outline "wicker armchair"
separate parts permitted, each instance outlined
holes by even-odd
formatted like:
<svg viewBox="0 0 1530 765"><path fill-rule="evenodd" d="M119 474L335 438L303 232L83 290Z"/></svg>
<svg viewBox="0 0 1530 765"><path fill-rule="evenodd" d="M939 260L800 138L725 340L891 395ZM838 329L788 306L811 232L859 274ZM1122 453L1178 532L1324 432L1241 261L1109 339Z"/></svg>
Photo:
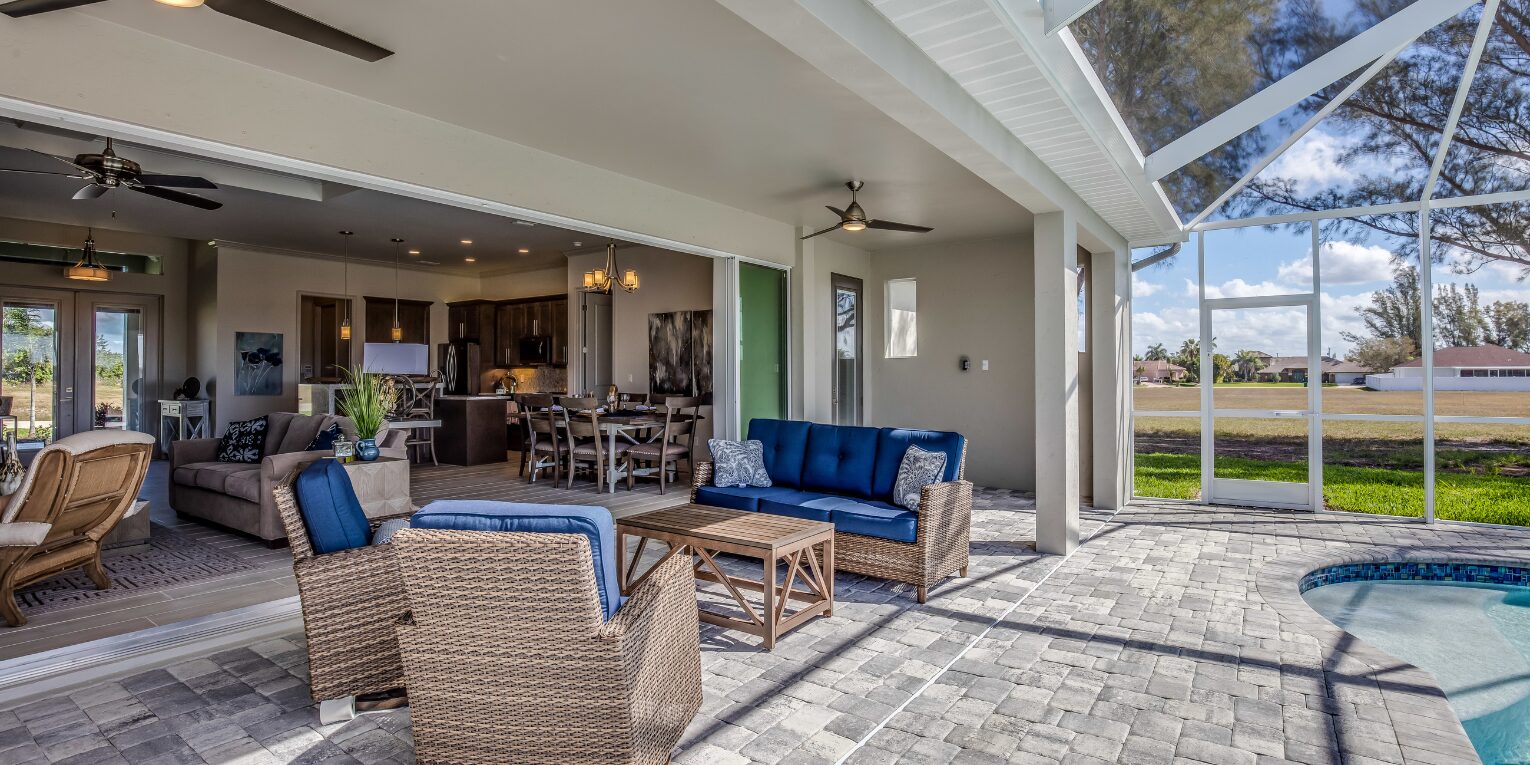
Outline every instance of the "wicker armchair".
<svg viewBox="0 0 1530 765"><path fill-rule="evenodd" d="M835 533L835 570L907 583L916 587L917 601L922 604L926 602L929 589L951 575L966 576L969 558L973 484L961 478L965 465L965 451L957 475L957 480L925 486L921 492L915 542L907 543L839 531ZM713 462L697 462L692 481L691 499L696 502L696 490L711 483L713 474Z"/></svg>
<svg viewBox="0 0 1530 765"><path fill-rule="evenodd" d="M299 591L308 651L311 695L318 701L390 690L404 686L404 676L394 624L407 607L390 543L315 555L292 486L304 466L297 467L274 488L275 499L293 558L293 568ZM389 517L369 519L373 530ZM406 518L408 513L390 517Z"/></svg>
<svg viewBox="0 0 1530 765"><path fill-rule="evenodd" d="M640 586L610 621L603 621L587 537L570 534L405 529L393 541L411 612L398 626L408 684L417 761L427 765L565 765L573 763L665 763L702 699L697 608L689 556L673 556Z"/></svg>

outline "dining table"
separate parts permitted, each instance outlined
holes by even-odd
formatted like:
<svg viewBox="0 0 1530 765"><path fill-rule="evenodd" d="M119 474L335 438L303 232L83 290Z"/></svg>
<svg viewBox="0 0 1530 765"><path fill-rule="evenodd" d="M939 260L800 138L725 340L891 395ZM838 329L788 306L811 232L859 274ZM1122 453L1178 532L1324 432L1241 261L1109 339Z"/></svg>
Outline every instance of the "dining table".
<svg viewBox="0 0 1530 765"><path fill-rule="evenodd" d="M616 446L618 438L627 438L637 443L631 434L664 427L665 423L665 413L659 410L648 411L628 410L620 410L610 414L603 414L598 417L599 430L608 440L606 455L608 461L607 478L604 488L605 493L614 493L618 479L626 477L624 469L619 476L616 456ZM691 419L691 415L679 415L676 419L684 418ZM705 416L695 415L694 420L704 420Z"/></svg>

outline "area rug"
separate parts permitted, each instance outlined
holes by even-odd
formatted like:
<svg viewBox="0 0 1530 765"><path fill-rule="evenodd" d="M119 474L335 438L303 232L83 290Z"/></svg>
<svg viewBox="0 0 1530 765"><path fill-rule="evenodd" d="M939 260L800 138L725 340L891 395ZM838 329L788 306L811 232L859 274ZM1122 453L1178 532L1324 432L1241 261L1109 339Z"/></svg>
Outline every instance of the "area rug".
<svg viewBox="0 0 1530 765"><path fill-rule="evenodd" d="M103 565L112 582L112 588L99 591L81 569L72 570L19 590L16 595L18 604L26 614L33 615L81 604L107 601L142 595L157 589L172 587L225 576L253 568L249 564L234 556L162 525L153 524L149 544L103 552Z"/></svg>

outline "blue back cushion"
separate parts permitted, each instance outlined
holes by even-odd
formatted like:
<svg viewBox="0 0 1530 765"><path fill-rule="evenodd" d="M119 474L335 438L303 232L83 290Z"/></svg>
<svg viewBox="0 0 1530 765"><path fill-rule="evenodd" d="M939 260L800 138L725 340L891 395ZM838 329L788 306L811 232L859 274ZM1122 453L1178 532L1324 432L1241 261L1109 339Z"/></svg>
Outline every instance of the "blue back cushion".
<svg viewBox="0 0 1530 765"><path fill-rule="evenodd" d="M802 486L807 489L849 496L868 497L872 496L873 472L876 455L878 432L877 428L812 424L809 429L807 456L804 464Z"/></svg>
<svg viewBox="0 0 1530 765"><path fill-rule="evenodd" d="M872 496L878 499L890 499L902 459L910 445L917 445L925 451L946 453L945 471L942 476L942 481L952 481L957 479L965 443L964 437L957 433L951 432L895 428L882 428L879 433Z"/></svg>
<svg viewBox="0 0 1530 765"><path fill-rule="evenodd" d="M480 500L437 500L412 516L411 528L571 534L583 534L589 540L596 584L602 609L608 621L618 611L622 600L616 572L614 521L606 508L589 506L529 504Z"/></svg>
<svg viewBox="0 0 1530 765"><path fill-rule="evenodd" d="M320 459L302 471L294 483L294 492L315 553L322 554L366 546L370 543L371 529L344 468L337 460Z"/></svg>
<svg viewBox="0 0 1530 765"><path fill-rule="evenodd" d="M790 488L800 488L803 484L803 464L811 422L755 418L751 420L748 432L748 440L760 440L764 448L764 462L773 484Z"/></svg>

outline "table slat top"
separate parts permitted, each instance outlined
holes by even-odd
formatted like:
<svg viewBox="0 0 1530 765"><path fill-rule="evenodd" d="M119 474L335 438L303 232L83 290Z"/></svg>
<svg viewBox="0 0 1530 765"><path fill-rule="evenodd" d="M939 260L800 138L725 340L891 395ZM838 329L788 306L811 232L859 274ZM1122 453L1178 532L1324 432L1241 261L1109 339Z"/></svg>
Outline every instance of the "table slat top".
<svg viewBox="0 0 1530 765"><path fill-rule="evenodd" d="M626 517L617 521L618 532L641 535L644 530L690 537L700 540L722 542L769 550L823 535L833 535L833 523L693 504L679 506Z"/></svg>

